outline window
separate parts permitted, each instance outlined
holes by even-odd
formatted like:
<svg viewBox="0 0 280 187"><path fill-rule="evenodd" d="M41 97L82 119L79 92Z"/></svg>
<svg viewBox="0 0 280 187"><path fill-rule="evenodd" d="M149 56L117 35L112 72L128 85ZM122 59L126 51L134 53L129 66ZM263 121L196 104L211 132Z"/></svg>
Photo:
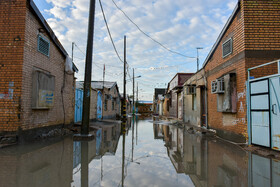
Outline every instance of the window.
<svg viewBox="0 0 280 187"><path fill-rule="evenodd" d="M35 69L34 69L32 77L32 109L49 109L53 107L54 103L55 79L55 77L46 72L46 73L42 71Z"/></svg>
<svg viewBox="0 0 280 187"><path fill-rule="evenodd" d="M229 39L223 43L222 47L223 57L224 58L232 53L232 46L233 48L232 43L232 38Z"/></svg>
<svg viewBox="0 0 280 187"><path fill-rule="evenodd" d="M196 86L194 85L190 85L188 86L187 87L187 95L191 95L196 94Z"/></svg>
<svg viewBox="0 0 280 187"><path fill-rule="evenodd" d="M50 42L46 39L44 38L40 35L38 35L38 51L47 56L49 56Z"/></svg>
<svg viewBox="0 0 280 187"><path fill-rule="evenodd" d="M112 100L112 110L115 110L115 102L116 101Z"/></svg>
<svg viewBox="0 0 280 187"><path fill-rule="evenodd" d="M235 73L231 73L224 75L222 78L218 79L217 78L219 94L217 94L217 111L219 112L236 113L237 107L237 101L236 82L236 74ZM222 91L223 89L223 93Z"/></svg>
<svg viewBox="0 0 280 187"><path fill-rule="evenodd" d="M196 111L196 106L197 108L196 103L196 96L194 93L192 96L192 110L195 111Z"/></svg>
<svg viewBox="0 0 280 187"><path fill-rule="evenodd" d="M104 106L104 110L107 111L107 107L108 101L105 97Z"/></svg>

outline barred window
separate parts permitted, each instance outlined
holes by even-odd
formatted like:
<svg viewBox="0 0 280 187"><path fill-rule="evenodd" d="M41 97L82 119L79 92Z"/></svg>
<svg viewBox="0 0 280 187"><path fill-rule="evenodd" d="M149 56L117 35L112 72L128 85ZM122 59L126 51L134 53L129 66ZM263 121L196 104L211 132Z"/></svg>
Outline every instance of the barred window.
<svg viewBox="0 0 280 187"><path fill-rule="evenodd" d="M222 48L223 54L223 58L224 58L232 53L232 38L229 39L223 43Z"/></svg>
<svg viewBox="0 0 280 187"><path fill-rule="evenodd" d="M49 56L50 44L50 42L46 39L44 38L40 35L38 35L38 51L47 56Z"/></svg>

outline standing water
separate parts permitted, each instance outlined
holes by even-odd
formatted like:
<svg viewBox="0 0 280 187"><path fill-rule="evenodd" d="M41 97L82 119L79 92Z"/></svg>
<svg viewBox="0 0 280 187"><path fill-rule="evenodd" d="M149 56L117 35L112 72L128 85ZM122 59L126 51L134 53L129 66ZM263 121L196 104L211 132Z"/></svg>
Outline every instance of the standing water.
<svg viewBox="0 0 280 187"><path fill-rule="evenodd" d="M90 142L73 142L71 137L60 140L51 140L30 145L21 145L0 150L0 187L7 187L13 186L20 187L60 187L69 186L73 187L104 186L177 186L202 186L217 187L224 186L228 187L235 186L239 187L246 186L280 186L280 165L278 161L262 157L245 151L239 147L214 138L208 137L189 129L168 124L156 124L151 121L134 119L130 118L124 132L119 124L100 124L96 126L96 139Z"/></svg>

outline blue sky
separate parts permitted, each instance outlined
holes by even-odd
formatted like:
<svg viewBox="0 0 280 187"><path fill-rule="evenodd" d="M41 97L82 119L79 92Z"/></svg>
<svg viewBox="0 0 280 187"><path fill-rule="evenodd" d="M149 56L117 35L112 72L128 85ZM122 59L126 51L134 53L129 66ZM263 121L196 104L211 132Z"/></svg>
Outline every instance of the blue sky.
<svg viewBox="0 0 280 187"><path fill-rule="evenodd" d="M123 9L132 20L145 32L168 48L172 50L191 57L196 57L196 47L204 47L199 52L201 66L216 40L224 25L231 14L238 0L144 0L143 0L115 0L118 6ZM141 33L115 6L111 0L101 0L112 35L114 41L121 58L123 60L123 36L127 35L127 61L130 67L129 72L132 77L132 68L135 68L135 75L141 75L141 78L137 79L140 91L139 95L141 100L152 100L154 87L165 87L177 72L196 72L196 58L188 58L171 53ZM86 47L89 4L89 0L33 0L40 10L69 54L71 54L71 43L75 42L79 48L75 48L74 53L74 61L80 71L76 76L79 80L83 80L84 76L84 55ZM117 81L121 91L123 82L123 65L117 57L114 51L106 29L98 0L96 6L95 33L94 41L93 80L102 80L103 63L106 65L106 81ZM128 93L132 94L132 86L131 81L128 81Z"/></svg>

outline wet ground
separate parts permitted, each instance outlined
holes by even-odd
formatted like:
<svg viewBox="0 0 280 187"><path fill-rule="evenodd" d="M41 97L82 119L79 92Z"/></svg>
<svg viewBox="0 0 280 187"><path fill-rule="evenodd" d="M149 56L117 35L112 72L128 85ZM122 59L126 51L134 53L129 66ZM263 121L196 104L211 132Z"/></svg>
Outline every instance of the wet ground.
<svg viewBox="0 0 280 187"><path fill-rule="evenodd" d="M32 144L9 147L0 150L0 187L7 187L13 186L20 187L60 187L69 186L73 187L84 186L169 186L202 186L217 187L224 186L228 187L235 186L241 187L246 186L280 186L280 163L276 160L259 156L245 151L239 147L212 137L207 137L198 132L192 131L186 128L174 126L167 123L156 124L149 120L141 120L129 118L127 125L123 130L120 123L100 124L96 125L96 139L90 142L73 142L72 137L61 139L52 139Z"/></svg>

